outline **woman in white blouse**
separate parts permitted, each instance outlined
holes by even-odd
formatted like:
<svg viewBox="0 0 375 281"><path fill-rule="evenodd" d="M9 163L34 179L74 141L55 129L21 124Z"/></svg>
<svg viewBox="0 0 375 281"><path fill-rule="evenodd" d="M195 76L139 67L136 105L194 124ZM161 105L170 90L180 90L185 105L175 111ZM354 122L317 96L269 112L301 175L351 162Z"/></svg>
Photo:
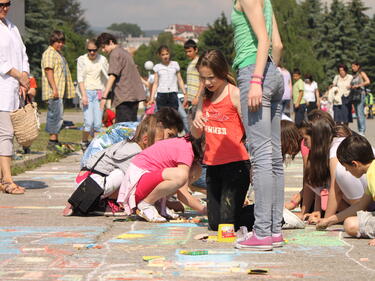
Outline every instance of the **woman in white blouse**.
<svg viewBox="0 0 375 281"><path fill-rule="evenodd" d="M9 194L23 194L26 190L14 183L11 173L11 159L13 152L13 128L10 117L10 113L19 108L19 95L25 96L29 86L29 67L28 58L26 54L26 49L23 43L17 27L6 18L12 3L8 0L0 0L0 90L0 178L0 190Z"/></svg>
<svg viewBox="0 0 375 281"><path fill-rule="evenodd" d="M306 102L307 106L307 113L308 113L315 109L320 109L320 96L317 82L314 81L312 75L308 74L306 76L305 74L304 87L304 98Z"/></svg>
<svg viewBox="0 0 375 281"><path fill-rule="evenodd" d="M346 125L353 122L352 115L352 104L349 98L350 91L350 87L353 77L352 75L348 74L348 70L347 66L343 64L339 64L337 68L338 74L334 78L333 82L333 86L338 88L338 94L341 98L342 105L340 109L336 108L335 116L341 116L337 119L336 117L335 120L336 122L343 123Z"/></svg>

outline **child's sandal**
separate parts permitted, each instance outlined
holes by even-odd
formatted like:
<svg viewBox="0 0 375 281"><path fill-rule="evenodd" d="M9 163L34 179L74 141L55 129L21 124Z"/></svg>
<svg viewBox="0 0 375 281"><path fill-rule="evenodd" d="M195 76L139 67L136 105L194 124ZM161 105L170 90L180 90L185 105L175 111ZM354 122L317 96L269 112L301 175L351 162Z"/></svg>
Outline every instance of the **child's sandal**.
<svg viewBox="0 0 375 281"><path fill-rule="evenodd" d="M12 182L13 183L8 182L5 182L1 183L1 189L3 193L5 193L13 195L21 195L25 193L25 189Z"/></svg>

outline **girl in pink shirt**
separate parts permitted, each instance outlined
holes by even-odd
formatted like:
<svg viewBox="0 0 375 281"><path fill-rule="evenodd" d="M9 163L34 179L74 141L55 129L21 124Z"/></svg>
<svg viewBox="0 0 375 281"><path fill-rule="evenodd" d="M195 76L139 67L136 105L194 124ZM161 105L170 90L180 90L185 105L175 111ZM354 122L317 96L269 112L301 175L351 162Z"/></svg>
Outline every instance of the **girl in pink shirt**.
<svg viewBox="0 0 375 281"><path fill-rule="evenodd" d="M174 217L172 212L167 208L165 208L165 213L160 214L154 205L159 200L175 193L188 182L190 169L194 163L198 163L200 158L201 152L200 147L191 136L181 138L173 138L160 141L147 148L133 158L130 164L124 180L121 185L117 202L124 205L124 209L127 214L131 214L134 208L137 207L137 214L149 222L165 222L167 217Z"/></svg>

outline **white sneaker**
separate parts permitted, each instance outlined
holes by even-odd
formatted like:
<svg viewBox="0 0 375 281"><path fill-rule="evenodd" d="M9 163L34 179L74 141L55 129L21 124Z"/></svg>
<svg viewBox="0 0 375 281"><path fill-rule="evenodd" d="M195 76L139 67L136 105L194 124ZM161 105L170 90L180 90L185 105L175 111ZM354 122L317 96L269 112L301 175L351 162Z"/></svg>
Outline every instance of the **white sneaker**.
<svg viewBox="0 0 375 281"><path fill-rule="evenodd" d="M144 219L149 222L156 223L160 223L167 222L167 221L164 217L160 216L160 215L154 206L143 201L141 201L137 206L138 208L136 212L138 216L142 217Z"/></svg>
<svg viewBox="0 0 375 281"><path fill-rule="evenodd" d="M285 222L283 226L282 225L282 229L304 229L305 227L305 223L297 216L289 210L285 208L284 207L283 214L283 218Z"/></svg>

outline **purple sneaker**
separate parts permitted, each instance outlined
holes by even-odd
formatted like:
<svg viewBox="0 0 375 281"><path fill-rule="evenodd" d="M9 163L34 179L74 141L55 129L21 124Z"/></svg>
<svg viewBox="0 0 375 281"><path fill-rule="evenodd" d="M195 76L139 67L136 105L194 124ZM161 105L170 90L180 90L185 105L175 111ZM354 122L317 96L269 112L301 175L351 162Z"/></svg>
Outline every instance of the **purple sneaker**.
<svg viewBox="0 0 375 281"><path fill-rule="evenodd" d="M238 249L245 248L251 250L265 251L269 251L273 249L272 237L270 236L264 238L260 238L256 236L254 230L251 234L250 232L249 235L247 239L242 241L237 241L236 246L234 246Z"/></svg>
<svg viewBox="0 0 375 281"><path fill-rule="evenodd" d="M272 237L272 245L274 248L278 248L283 247L285 243L283 237L282 233L278 234L273 234Z"/></svg>

